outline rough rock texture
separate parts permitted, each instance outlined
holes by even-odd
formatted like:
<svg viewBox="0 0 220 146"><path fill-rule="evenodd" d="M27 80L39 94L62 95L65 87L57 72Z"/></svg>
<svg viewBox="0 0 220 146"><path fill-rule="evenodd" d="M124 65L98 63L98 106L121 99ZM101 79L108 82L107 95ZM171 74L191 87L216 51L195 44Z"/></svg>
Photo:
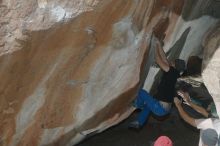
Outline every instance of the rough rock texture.
<svg viewBox="0 0 220 146"><path fill-rule="evenodd" d="M217 108L217 112L219 116L220 114L220 23L217 24L216 27L212 28L206 37L203 44L204 46L204 53L203 70L203 74L202 74L204 82L213 98L214 101Z"/></svg>
<svg viewBox="0 0 220 146"><path fill-rule="evenodd" d="M156 27L156 36L165 35L165 50L171 59L179 56L186 60L191 55L203 55L202 42L206 33L212 28L216 27L219 17L219 2L212 0L139 0L135 1L121 0L76 0L72 1L64 0L40 0L36 1L30 0L0 0L0 77L1 81L0 88L0 145L7 146L19 146L55 145L62 146L75 144L90 134L102 131L109 127L118 123L127 117L133 110L130 103L135 97L139 87L143 85L146 77L144 88L150 90L158 69L150 67L154 61L154 53L155 41L151 34L152 28ZM208 37L205 45L207 45L206 52L210 49L216 50L219 44L214 46L210 45L214 37ZM218 95L212 89L210 82L205 81L216 102ZM213 70L208 67L212 63L210 55L206 58L207 72ZM216 70L216 74L219 80L218 70ZM219 93L219 89L214 90Z"/></svg>

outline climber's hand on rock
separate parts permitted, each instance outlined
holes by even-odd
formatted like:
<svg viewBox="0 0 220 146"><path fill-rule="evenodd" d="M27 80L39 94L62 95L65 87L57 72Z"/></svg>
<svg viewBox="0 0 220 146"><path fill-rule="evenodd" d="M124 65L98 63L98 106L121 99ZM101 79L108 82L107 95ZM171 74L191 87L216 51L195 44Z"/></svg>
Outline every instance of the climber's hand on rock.
<svg viewBox="0 0 220 146"><path fill-rule="evenodd" d="M178 91L177 94L182 97L182 98L184 102L182 103L189 105L190 107L190 103L191 101L190 97L187 93L180 91Z"/></svg>
<svg viewBox="0 0 220 146"><path fill-rule="evenodd" d="M184 98L184 93L181 91L177 91L177 94L183 98Z"/></svg>
<svg viewBox="0 0 220 146"><path fill-rule="evenodd" d="M176 97L174 97L174 102L176 106L180 106L181 104L181 100Z"/></svg>

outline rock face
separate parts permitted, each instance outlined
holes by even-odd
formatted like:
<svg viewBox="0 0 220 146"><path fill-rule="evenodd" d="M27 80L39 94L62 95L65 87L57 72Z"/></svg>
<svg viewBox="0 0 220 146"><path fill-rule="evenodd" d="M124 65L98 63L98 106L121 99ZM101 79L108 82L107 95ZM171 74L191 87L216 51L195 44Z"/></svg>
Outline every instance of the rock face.
<svg viewBox="0 0 220 146"><path fill-rule="evenodd" d="M220 39L220 24L218 23L219 24L215 26L217 27L212 28L205 39L203 44L204 46L204 53L203 70L203 74L202 74L204 82L213 98L213 99L215 103L218 115L220 115L220 55L220 43L219 45Z"/></svg>
<svg viewBox="0 0 220 146"><path fill-rule="evenodd" d="M220 35L210 29L218 28L220 2L209 0L198 0L194 1L188 0L141 0L137 1L119 0L76 0L72 1L64 0L54 0L50 1L44 0L33 1L23 0L0 0L0 77L1 81L0 88L0 145L7 146L36 146L53 145L62 146L75 144L91 134L100 132L118 123L127 117L133 110L130 104L139 89L143 84L145 89L149 90L154 82L154 77L159 70L151 67L154 60L154 53L155 43L151 33L153 28L157 29L156 36L165 36L165 50L171 59L178 57L187 60L189 56L194 55L203 56L204 51L206 68L204 73L205 83L216 101L220 90L213 90L213 83L205 77L216 63L214 57L218 57L218 51L214 52L219 46L218 42L212 34ZM215 87L219 87L219 65L213 74L216 78Z"/></svg>

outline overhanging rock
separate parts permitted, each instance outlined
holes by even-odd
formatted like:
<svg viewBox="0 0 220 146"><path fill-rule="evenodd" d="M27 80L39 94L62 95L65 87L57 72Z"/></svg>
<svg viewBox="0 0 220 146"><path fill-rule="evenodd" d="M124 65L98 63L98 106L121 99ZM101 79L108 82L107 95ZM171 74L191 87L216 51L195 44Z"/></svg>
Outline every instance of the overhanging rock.
<svg viewBox="0 0 220 146"><path fill-rule="evenodd" d="M203 49L202 44L205 34L219 22L219 5L218 1L205 0L187 1L179 0L142 0L138 1L116 0L109 1L101 0L76 0L72 1L64 0L40 0L36 1L20 0L0 0L0 77L1 81L0 88L0 145L6 146L29 145L35 146L40 145L72 145L77 143L87 136L104 130L118 123L128 117L133 110L131 102L135 97L138 90L145 82L144 88L150 90L157 77L153 78L159 70L151 67L154 62L154 41L152 41L152 30L157 24L161 24L156 35L160 36L165 35L165 50L171 59L178 57L187 60L189 56L194 55L203 56ZM205 79L206 84L217 103L217 95L213 89L209 82ZM206 59L209 63L204 71L204 77L213 61L210 57ZM217 80L219 70L214 71ZM218 51L216 51L213 59L217 58ZM205 49L213 48L208 45ZM214 39L209 38L210 43ZM215 81L215 85L220 84Z"/></svg>

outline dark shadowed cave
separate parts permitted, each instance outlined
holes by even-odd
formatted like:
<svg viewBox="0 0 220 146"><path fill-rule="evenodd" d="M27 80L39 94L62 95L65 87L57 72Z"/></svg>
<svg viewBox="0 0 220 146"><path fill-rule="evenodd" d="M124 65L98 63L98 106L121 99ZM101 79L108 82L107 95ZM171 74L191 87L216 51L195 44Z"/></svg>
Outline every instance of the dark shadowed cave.
<svg viewBox="0 0 220 146"><path fill-rule="evenodd" d="M135 113L128 119L124 121L120 124L116 126L111 128L104 132L90 137L84 141L77 145L78 146L151 146L151 144L159 137L157 136L165 135L170 137L174 143L174 146L194 146L198 143L199 137L199 132L197 129L190 126L180 119L176 110L174 108L169 118L163 121L157 120L151 117L149 118L147 123L141 130L137 131L131 130L127 128L128 124L134 117Z"/></svg>

